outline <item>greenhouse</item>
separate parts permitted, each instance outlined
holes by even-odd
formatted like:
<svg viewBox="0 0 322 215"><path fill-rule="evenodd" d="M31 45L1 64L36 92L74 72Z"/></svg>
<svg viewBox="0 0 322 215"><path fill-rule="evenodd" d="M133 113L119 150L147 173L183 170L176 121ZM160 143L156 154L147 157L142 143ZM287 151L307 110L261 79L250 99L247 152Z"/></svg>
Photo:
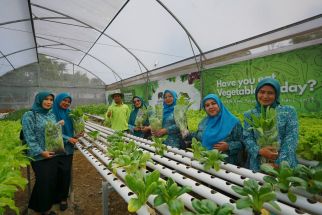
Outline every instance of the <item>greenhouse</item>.
<svg viewBox="0 0 322 215"><path fill-rule="evenodd" d="M322 214L322 0L273 0L269 1L247 0L175 0L66 0L47 1L35 0L1 0L0 6L0 214L159 214L282 214Z"/></svg>

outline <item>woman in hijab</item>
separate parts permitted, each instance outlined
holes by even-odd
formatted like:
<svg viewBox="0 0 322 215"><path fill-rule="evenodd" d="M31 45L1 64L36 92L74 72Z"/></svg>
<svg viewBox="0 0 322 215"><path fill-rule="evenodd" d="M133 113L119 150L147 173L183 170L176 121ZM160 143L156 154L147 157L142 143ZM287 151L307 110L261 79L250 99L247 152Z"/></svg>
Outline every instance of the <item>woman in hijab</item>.
<svg viewBox="0 0 322 215"><path fill-rule="evenodd" d="M55 115L51 112L54 96L51 92L39 92L36 96L31 111L27 111L23 116L22 121L22 126L24 137L29 148L28 151L28 155L32 158L31 165L35 175L35 182L29 202L28 207L36 212L36 214L49 214L53 215L57 213L49 211L54 203L54 193L56 186L56 180L58 171L56 158L54 152L47 151L45 145L45 129L47 122L51 122L56 123Z"/></svg>
<svg viewBox="0 0 322 215"><path fill-rule="evenodd" d="M163 94L163 110L162 129L159 130L154 132L153 131L153 135L159 137L166 135L168 135L166 141L165 139L164 144L174 147L179 148L186 148L184 147L185 145L183 139L182 139L179 127L176 124L174 118L174 108L176 104L177 96L176 92L172 90L165 90Z"/></svg>
<svg viewBox="0 0 322 215"><path fill-rule="evenodd" d="M256 106L255 108L244 113L244 117L252 121L251 115L259 116L261 113L261 106L263 106L265 112L268 107L274 108L277 113L277 117L278 143L281 144L277 153L276 149L269 146L260 148L256 141L259 136L253 132L255 131L248 129L251 127L245 120L244 133L245 144L248 152L248 162L249 168L255 171L259 171L262 157L272 161L274 166L278 166L283 161L287 161L291 167L295 167L297 164L296 153L296 149L298 142L298 123L296 111L294 107L280 105L280 85L278 81L272 78L265 78L258 83L255 92Z"/></svg>
<svg viewBox="0 0 322 215"><path fill-rule="evenodd" d="M229 111L222 103L218 96L214 94L208 94L202 101L202 105L208 115L199 123L197 132L192 134L192 136L197 138L200 142L201 140L203 146L209 150L215 149L228 155L226 161L232 164L241 165L241 163L239 159L239 155L242 149L242 133L243 135L242 127L239 120L232 114Z"/></svg>
<svg viewBox="0 0 322 215"><path fill-rule="evenodd" d="M150 131L148 117L148 113L146 105L141 97L138 96L134 96L132 100L133 104L133 109L131 113L130 112L130 116L128 124L130 133L136 136L144 138L148 138L149 136Z"/></svg>
<svg viewBox="0 0 322 215"><path fill-rule="evenodd" d="M58 168L58 174L57 183L58 185L56 191L55 199L55 203L60 203L60 210L63 211L68 208L67 198L68 196L71 179L71 174L72 164L74 149L74 144L78 142L77 138L80 136L74 137L74 131L72 121L69 115L70 110L69 108L72 102L72 98L70 94L64 92L59 94L58 94L54 101L53 112L55 116L57 121L64 120L64 124L62 128L63 139L64 141L65 154L63 155L57 156Z"/></svg>

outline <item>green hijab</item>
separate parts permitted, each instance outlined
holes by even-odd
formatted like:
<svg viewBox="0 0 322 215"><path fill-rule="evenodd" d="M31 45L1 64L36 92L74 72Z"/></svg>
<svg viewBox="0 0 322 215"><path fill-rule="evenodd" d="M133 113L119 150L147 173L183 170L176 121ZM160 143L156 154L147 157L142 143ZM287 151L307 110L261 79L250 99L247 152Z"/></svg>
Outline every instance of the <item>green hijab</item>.
<svg viewBox="0 0 322 215"><path fill-rule="evenodd" d="M256 105L256 109L260 111L261 109L261 105L258 100L258 98L257 96L259 91L263 86L268 85L273 87L275 91L275 100L271 106L269 106L274 108L280 104L280 88L280 84L276 79L270 78L266 78L264 79L263 79L258 83L255 91Z"/></svg>

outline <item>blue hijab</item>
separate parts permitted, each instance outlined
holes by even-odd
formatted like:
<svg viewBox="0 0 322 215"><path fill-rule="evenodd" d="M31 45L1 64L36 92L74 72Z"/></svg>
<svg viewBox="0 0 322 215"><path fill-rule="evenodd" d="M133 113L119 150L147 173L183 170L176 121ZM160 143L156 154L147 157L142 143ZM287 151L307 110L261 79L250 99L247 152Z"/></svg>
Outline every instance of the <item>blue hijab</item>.
<svg viewBox="0 0 322 215"><path fill-rule="evenodd" d="M63 92L63 93L58 94L55 100L54 99L53 112L55 114L56 118L57 121L64 120L64 126L62 126L63 132L63 134L67 136L72 137L74 136L74 132L72 122L69 116L68 117L70 110L69 108L67 109L66 110L60 107L60 103L66 98L70 98L72 102L72 98L70 94L68 93Z"/></svg>
<svg viewBox="0 0 322 215"><path fill-rule="evenodd" d="M164 100L163 102L163 121L169 117L174 110L174 108L176 104L177 99L177 95L175 91L171 90L165 90L163 94L163 98L164 98L166 93L170 93L173 97L173 103L169 105L166 104Z"/></svg>
<svg viewBox="0 0 322 215"><path fill-rule="evenodd" d="M257 96L259 91L263 86L268 85L272 86L274 88L275 92L275 96L276 96L275 100L271 106L272 107L274 108L280 104L279 98L280 96L280 86L279 82L275 79L271 78L266 78L264 79L263 79L258 83L255 92L256 104L256 108L259 112L261 109L261 105L258 100L258 98Z"/></svg>
<svg viewBox="0 0 322 215"><path fill-rule="evenodd" d="M146 109L146 105L141 97L137 96L134 96L132 99L132 103L136 97L138 99L141 101L141 106L137 108L134 104L134 103L132 104L133 108L133 110L130 115L129 122L129 124L134 126L135 125L135 121L137 116L137 114L140 108L145 107Z"/></svg>
<svg viewBox="0 0 322 215"><path fill-rule="evenodd" d="M209 150L213 149L213 145L219 142L224 140L231 132L232 130L239 121L234 115L230 113L228 109L226 109L217 95L213 94L209 94L202 100L202 104L204 109L205 109L205 102L210 99L214 100L218 105L219 106L220 112L215 116L207 116L207 124L205 129L202 135L202 145L208 149Z"/></svg>
<svg viewBox="0 0 322 215"><path fill-rule="evenodd" d="M46 97L50 95L53 96L53 100L55 97L51 92L47 91L45 91L37 93L36 97L35 95L35 100L32 106L31 110L36 112L39 113L46 114L51 110L49 109L44 109L42 105L42 104Z"/></svg>

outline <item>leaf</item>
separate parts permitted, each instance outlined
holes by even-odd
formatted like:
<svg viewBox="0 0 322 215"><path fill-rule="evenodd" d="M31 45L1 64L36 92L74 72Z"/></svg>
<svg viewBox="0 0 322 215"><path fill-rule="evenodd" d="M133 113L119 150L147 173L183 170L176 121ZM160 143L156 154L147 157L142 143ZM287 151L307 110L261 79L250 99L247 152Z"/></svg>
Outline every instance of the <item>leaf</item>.
<svg viewBox="0 0 322 215"><path fill-rule="evenodd" d="M160 195L159 195L155 197L154 202L154 206L156 207L161 205L165 203L165 199Z"/></svg>
<svg viewBox="0 0 322 215"><path fill-rule="evenodd" d="M135 212L141 208L142 206L142 205L138 199L136 198L131 198L128 204L128 211L131 212Z"/></svg>
<svg viewBox="0 0 322 215"><path fill-rule="evenodd" d="M259 196L260 201L264 202L268 202L276 199L276 194L271 192L270 193L266 193Z"/></svg>
<svg viewBox="0 0 322 215"><path fill-rule="evenodd" d="M177 199L173 200L170 200L168 203L169 210L171 214L172 215L181 215L181 214L184 210L184 204L181 200Z"/></svg>
<svg viewBox="0 0 322 215"><path fill-rule="evenodd" d="M264 176L263 178L265 182L269 183L273 185L278 183L278 181L276 180L277 179L271 176Z"/></svg>
<svg viewBox="0 0 322 215"><path fill-rule="evenodd" d="M278 174L278 172L269 164L262 164L260 167L260 169L264 172L268 174L270 174L274 176L277 176Z"/></svg>
<svg viewBox="0 0 322 215"><path fill-rule="evenodd" d="M290 201L294 203L294 201L295 203L297 199L296 195L295 195L289 190L287 194L288 197Z"/></svg>
<svg viewBox="0 0 322 215"><path fill-rule="evenodd" d="M252 206L252 202L250 198L248 197L243 198L238 200L237 199L236 206L238 209L248 208Z"/></svg>
<svg viewBox="0 0 322 215"><path fill-rule="evenodd" d="M243 196L247 196L248 194L249 193L245 192L243 188L238 186L232 186L231 188L237 193Z"/></svg>

